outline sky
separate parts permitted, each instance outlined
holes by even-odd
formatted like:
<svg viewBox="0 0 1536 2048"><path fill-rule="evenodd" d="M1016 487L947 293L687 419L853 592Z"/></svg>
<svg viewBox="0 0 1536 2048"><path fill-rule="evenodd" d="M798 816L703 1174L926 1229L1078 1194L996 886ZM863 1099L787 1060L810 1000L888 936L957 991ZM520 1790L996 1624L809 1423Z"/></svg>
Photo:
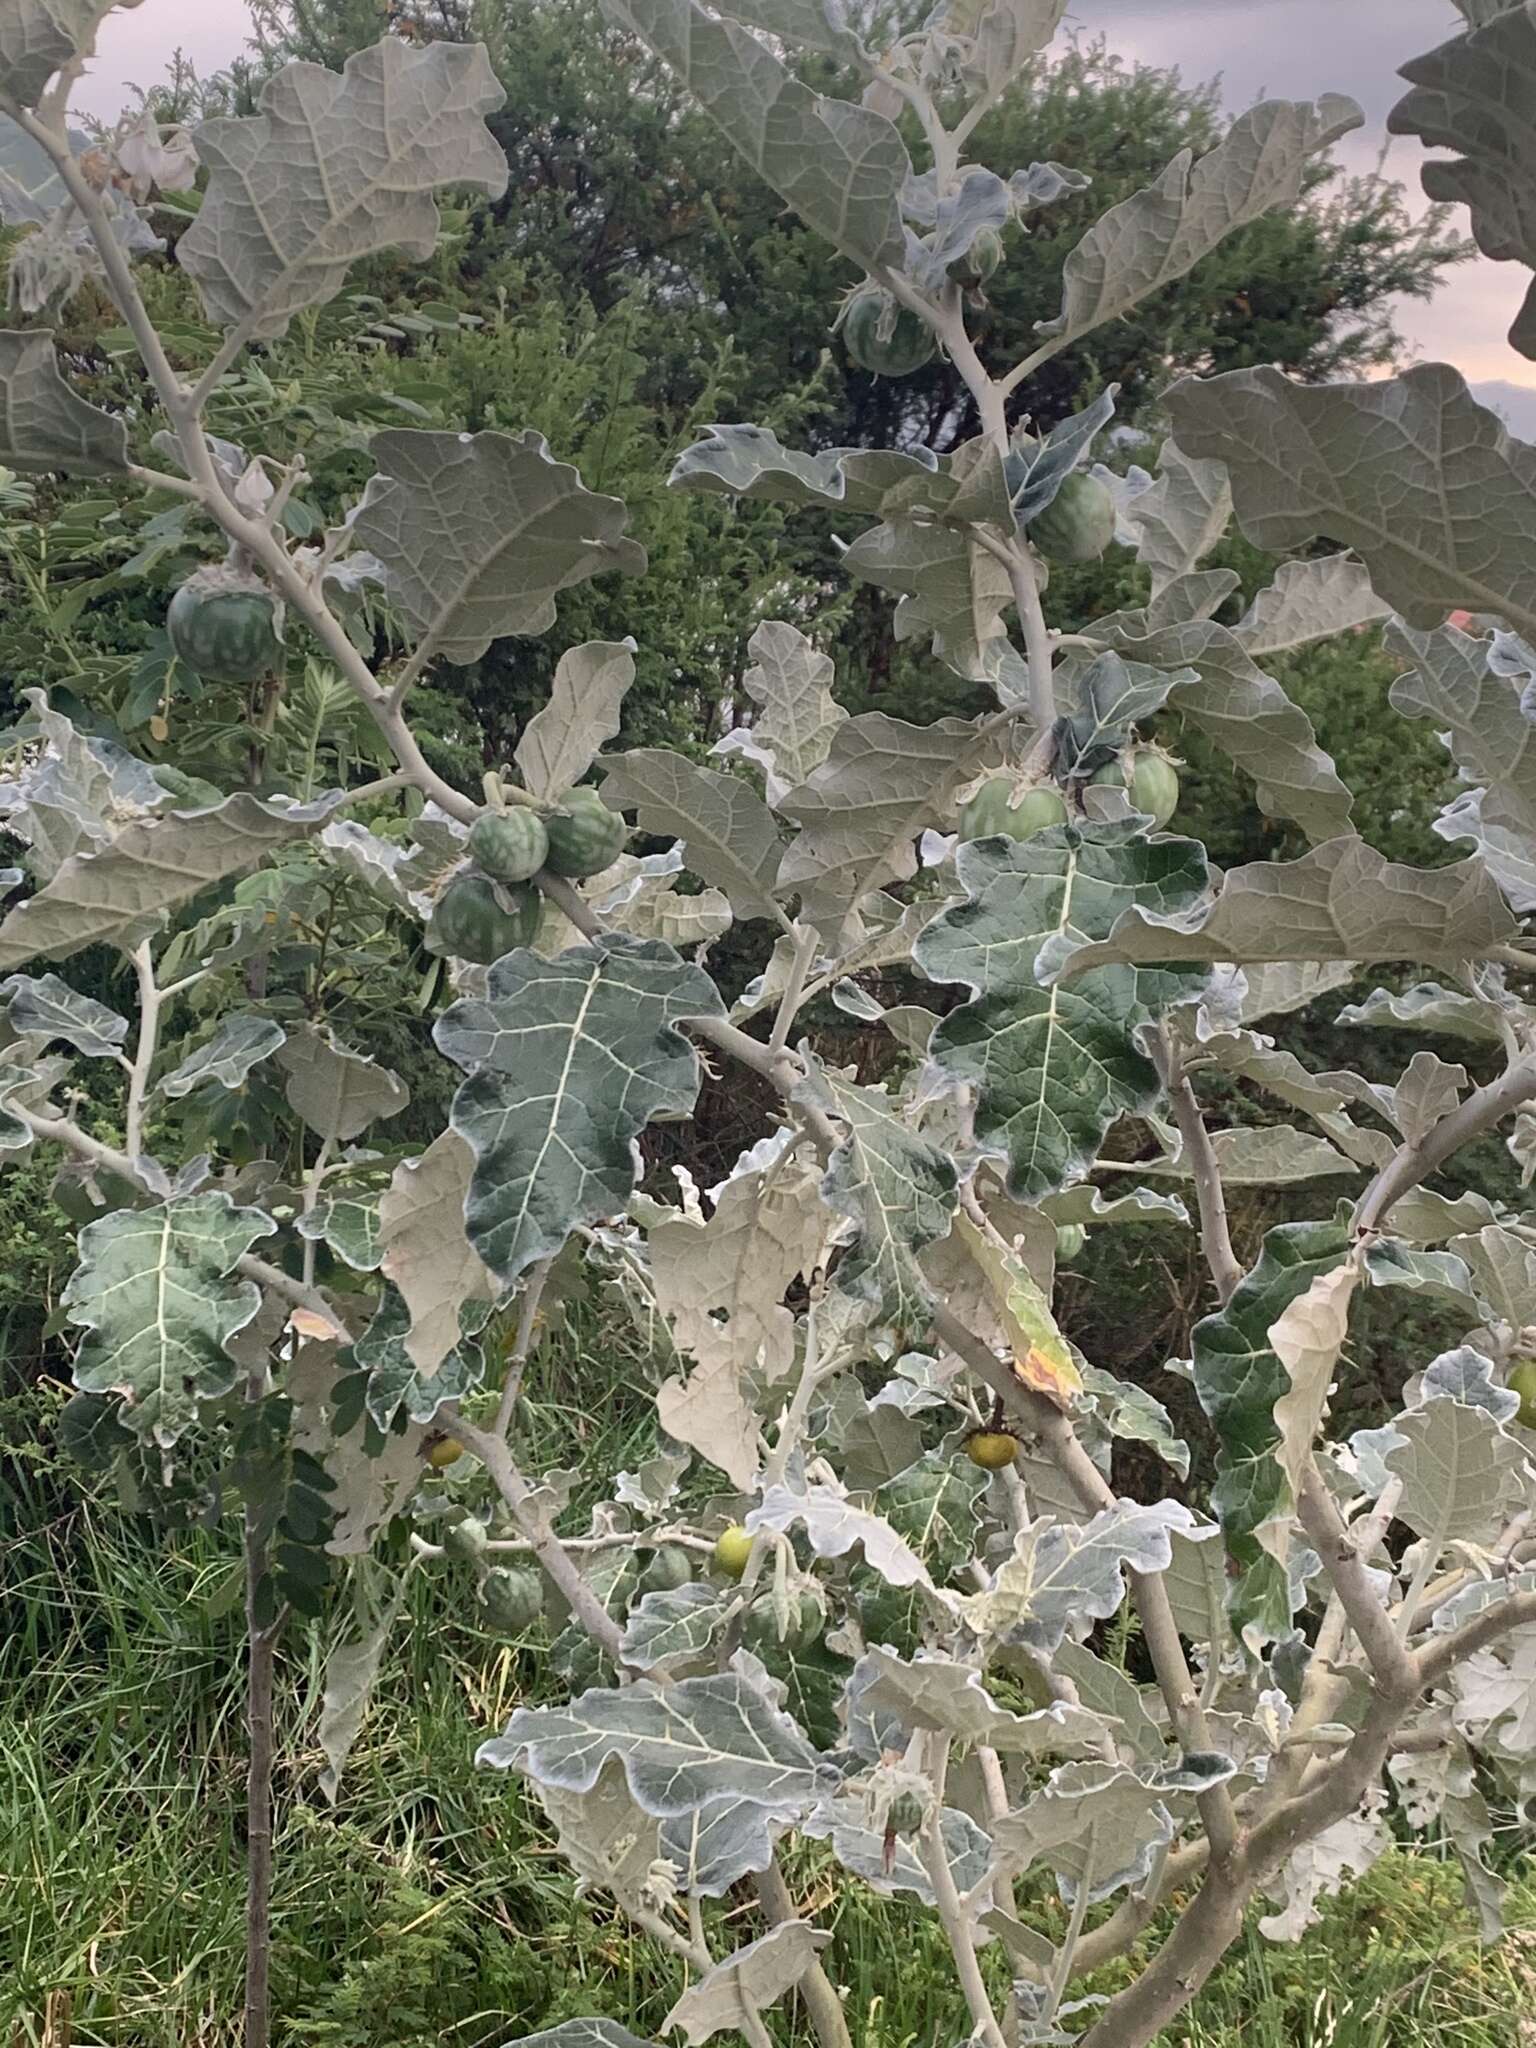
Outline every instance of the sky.
<svg viewBox="0 0 1536 2048"><path fill-rule="evenodd" d="M1104 36L1123 57L1179 67L1191 82L1220 75L1227 107L1235 113L1261 96L1312 98L1328 90L1349 93L1361 103L1366 124L1337 147L1338 160L1352 173L1372 170L1384 148L1386 171L1403 182L1415 207L1421 205L1418 169L1424 153L1416 139L1387 137L1386 114L1403 89L1396 66L1454 34L1462 22L1450 0L1074 0L1063 30ZM1427 305L1405 304L1398 324L1422 359L1451 361L1528 433L1536 435L1536 366L1510 348L1505 337L1528 281L1523 268L1478 258L1454 272L1452 284ZM75 97L90 112L109 116L123 104L128 84L153 82L176 43L201 73L216 70L240 51L247 32L245 0L146 0L112 15L103 27L92 73Z"/></svg>

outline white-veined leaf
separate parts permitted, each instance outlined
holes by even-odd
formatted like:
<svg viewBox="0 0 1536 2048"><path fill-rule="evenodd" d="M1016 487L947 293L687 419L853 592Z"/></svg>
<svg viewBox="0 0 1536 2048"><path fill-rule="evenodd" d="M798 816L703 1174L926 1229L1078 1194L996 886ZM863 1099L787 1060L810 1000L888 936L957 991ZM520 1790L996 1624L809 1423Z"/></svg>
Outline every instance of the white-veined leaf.
<svg viewBox="0 0 1536 2048"><path fill-rule="evenodd" d="M62 1297L71 1322L85 1331L74 1365L75 1383L85 1391L122 1395L121 1418L144 1439L170 1447L196 1417L200 1402L229 1392L238 1370L227 1344L256 1315L262 1297L252 1281L231 1278L238 1259L274 1228L261 1210L235 1207L224 1193L207 1193L181 1197L138 1210L120 1210L87 1225L80 1235L80 1263Z"/></svg>
<svg viewBox="0 0 1536 2048"><path fill-rule="evenodd" d="M499 637L545 633L555 622L557 593L600 573L641 573L647 564L644 549L622 534L628 515L620 500L586 491L575 468L554 460L543 438L531 430L515 436L493 432L470 434L393 429L374 435L370 448L378 466L353 519L357 540L381 560L390 598L409 625L418 646L461 666L478 658Z"/></svg>
<svg viewBox="0 0 1536 2048"><path fill-rule="evenodd" d="M393 247L424 260L435 247L440 219L432 195L440 185L474 185L493 198L506 189L506 157L484 122L505 100L483 45L388 38L348 57L340 75L314 63L291 63L266 80L257 115L206 120L195 131L196 152L210 173L198 217L177 245L178 262L195 280L209 316L226 326L239 322L257 339L283 334L293 314L335 296L352 262Z"/></svg>
<svg viewBox="0 0 1536 2048"><path fill-rule="evenodd" d="M548 700L528 722L513 754L527 790L539 799L555 801L575 786L591 766L603 745L619 733L622 702L635 677L634 642L588 642L565 651L556 667Z"/></svg>
<svg viewBox="0 0 1536 2048"><path fill-rule="evenodd" d="M159 1093L178 1101L200 1086L210 1084L231 1091L241 1088L255 1066L278 1051L285 1043L286 1033L276 1021L252 1011L238 1011L222 1017L213 1034L159 1081Z"/></svg>
<svg viewBox="0 0 1536 2048"><path fill-rule="evenodd" d="M451 1121L476 1156L465 1220L471 1241L492 1273L508 1285L539 1259L557 1252L574 1226L623 1212L636 1182L635 1136L654 1116L686 1114L700 1085L697 1055L676 1027L682 1018L721 1016L720 998L710 978L661 943L616 935L592 941L549 961L519 949L490 967L485 997L462 1000L443 1013L433 1031L439 1048L470 1074L455 1096Z"/></svg>
<svg viewBox="0 0 1536 2048"><path fill-rule="evenodd" d="M588 1792L609 1760L621 1761L632 1794L643 1811L661 1818L688 1813L724 1796L744 1798L766 1810L787 1815L808 1809L834 1777L793 1723L740 1675L733 1673L684 1680L662 1688L645 1679L621 1690L595 1689L566 1704L516 1710L503 1735L482 1744L476 1762L521 1771L538 1783Z"/></svg>

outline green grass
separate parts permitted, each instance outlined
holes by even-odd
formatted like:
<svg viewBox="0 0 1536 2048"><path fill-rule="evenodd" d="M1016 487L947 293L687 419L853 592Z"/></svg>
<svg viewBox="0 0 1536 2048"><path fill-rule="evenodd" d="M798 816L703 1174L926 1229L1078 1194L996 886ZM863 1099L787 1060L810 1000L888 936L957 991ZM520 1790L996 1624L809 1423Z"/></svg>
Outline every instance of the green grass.
<svg viewBox="0 0 1536 2048"><path fill-rule="evenodd" d="M0 2043L41 2048L49 1994L68 1993L75 2048L237 2048L243 1926L238 1578L231 1533L193 1530L165 1540L143 1531L106 1499L81 1499L38 1446L1 1492L0 1585L10 1626L0 1638ZM488 2048L581 2011L609 2014L654 2039L680 1986L677 1966L596 1902L578 1902L541 1817L515 1781L473 1769L472 1750L539 1682L539 1641L508 1647L473 1627L432 1575L418 1573L377 1700L332 1809L317 1796L319 1649L304 1631L289 1632L282 1663L274 2001L279 2048ZM1294 1949L1247 1936L1213 1977L1197 2011L1168 2032L1173 2048L1523 2048L1517 2015L1536 1995L1536 1935L1479 1950L1452 1867L1430 1856L1391 1855ZM949 2048L967 2033L947 1957L931 1920L865 1894L815 1850L790 1873L820 1921L834 1929L833 1972L845 1987L856 2048ZM536 1389L535 1423L556 1461L605 1472L642 1454L643 1432L574 1402L560 1347L554 1346ZM1511 1893L1510 1924L1536 1928L1536 1882ZM750 1911L727 1904L719 1937L747 1938ZM1090 1987L1108 1994L1126 1979L1121 1963ZM1060 1920L1055 1902L1039 1901L1043 1927Z"/></svg>

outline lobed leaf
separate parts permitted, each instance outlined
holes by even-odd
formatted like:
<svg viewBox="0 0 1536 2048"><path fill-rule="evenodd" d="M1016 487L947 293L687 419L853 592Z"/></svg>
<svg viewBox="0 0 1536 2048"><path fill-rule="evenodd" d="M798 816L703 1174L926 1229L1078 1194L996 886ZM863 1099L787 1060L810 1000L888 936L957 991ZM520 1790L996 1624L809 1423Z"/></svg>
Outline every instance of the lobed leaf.
<svg viewBox="0 0 1536 2048"><path fill-rule="evenodd" d="M16 1034L48 1042L61 1039L84 1057L91 1059L118 1057L128 1031L128 1020L102 1003L78 992L52 973L35 978L17 974L0 984L0 1001L6 1004L10 1026Z"/></svg>
<svg viewBox="0 0 1536 2048"><path fill-rule="evenodd" d="M23 473L62 471L77 475L125 474L128 464L127 434L123 420L85 402L60 376L51 332L35 330L0 331L0 463ZM42 0L28 0L40 10ZM6 25L0 20L0 42Z"/></svg>
<svg viewBox="0 0 1536 2048"><path fill-rule="evenodd" d="M440 1050L470 1074L453 1099L452 1126L470 1145L476 1161L465 1215L470 1240L491 1272L505 1285L561 1247L574 1226L622 1212L636 1183L634 1138L654 1116L685 1114L700 1086L697 1055L677 1027L684 1017L720 1017L721 1001L710 978L662 943L613 935L573 948L552 961L518 949L489 968L486 996L458 1001L438 1019L433 1035Z"/></svg>
<svg viewBox="0 0 1536 2048"><path fill-rule="evenodd" d="M831 1774L792 1722L737 1673L688 1679L663 1687L643 1679L619 1691L595 1689L566 1704L518 1709L502 1735L481 1745L475 1761L495 1767L518 1769L539 1783L588 1792L610 1759L622 1763L632 1796L644 1812L663 1819L697 1811L716 1798L743 1798L769 1812L787 1815L806 1810L830 1783Z"/></svg>
<svg viewBox="0 0 1536 2048"><path fill-rule="evenodd" d="M622 702L635 677L633 641L620 643L590 642L566 650L557 664L548 700L526 724L513 755L527 790L536 798L554 802L574 787L588 771L603 745L619 733Z"/></svg>
<svg viewBox="0 0 1536 2048"><path fill-rule="evenodd" d="M1536 183L1536 144L1527 115L1525 92L1536 57L1536 27L1526 7L1509 0L1465 0L1470 29L1399 68L1413 88L1388 113L1388 132L1418 136L1426 147L1457 152L1454 160L1432 159L1421 168L1423 187L1432 201L1467 204L1478 249L1496 261L1517 261L1536 269L1536 221L1530 198ZM1536 356L1536 286L1530 287L1509 334L1510 343L1526 357Z"/></svg>
<svg viewBox="0 0 1536 2048"><path fill-rule="evenodd" d="M222 1017L212 1036L160 1080L158 1092L173 1100L181 1099L207 1083L232 1092L242 1087L256 1065L275 1054L285 1043L286 1033L276 1021L253 1011L237 1011Z"/></svg>
<svg viewBox="0 0 1536 2048"><path fill-rule="evenodd" d="M911 165L897 130L884 117L861 106L819 96L798 81L764 43L729 20L715 19L691 0L603 0L611 19L632 32L676 72L722 135L809 226L868 271L903 263L904 247L898 201Z"/></svg>
<svg viewBox="0 0 1536 2048"><path fill-rule="evenodd" d="M1065 261L1062 313L1040 329L1063 345L1130 310L1135 304L1191 269L1237 227L1275 207L1295 205L1302 193L1309 160L1363 121L1359 107L1350 99L1329 93L1316 103L1265 101L1241 114L1220 143L1196 161L1188 149L1175 156L1156 183L1114 206L1095 223Z"/></svg>
<svg viewBox="0 0 1536 2048"><path fill-rule="evenodd" d="M796 1089L796 1100L821 1110L841 1127L842 1135L831 1155L821 1187L822 1201L854 1226L853 1241L836 1264L835 1287L871 1304L879 1321L898 1335L920 1336L931 1320L932 1294L917 1258L922 1249L945 1235L957 1202L957 1173L952 1161L908 1123L897 1100L880 1087L856 1085L808 1055L808 1076Z"/></svg>
<svg viewBox="0 0 1536 2048"><path fill-rule="evenodd" d="M555 623L558 592L606 571L640 574L647 564L644 549L622 535L628 514L619 500L586 491L575 468L554 460L542 436L530 430L516 436L492 432L467 434L400 429L375 434L371 446L377 465L353 521L356 536L382 563L388 592L414 633L418 645L459 666L475 660L500 636L542 634Z"/></svg>
<svg viewBox="0 0 1536 2048"><path fill-rule="evenodd" d="M663 2022L666 2031L680 2031L690 2048L694 2048L726 2030L739 2031L759 2022L759 2014L794 1988L832 1938L830 1931L814 1929L799 1918L783 1922L713 1966L681 1995Z"/></svg>
<svg viewBox="0 0 1536 2048"><path fill-rule="evenodd" d="M237 1208L224 1193L183 1196L139 1210L119 1210L85 1226L79 1237L80 1262L62 1297L70 1322L86 1331L75 1360L74 1383L87 1392L121 1394L120 1417L143 1439L169 1449L195 1420L201 1403L229 1392L239 1370L228 1343L257 1313L262 1297L252 1281L230 1278L240 1257L273 1229L271 1218L256 1208Z"/></svg>
<svg viewBox="0 0 1536 2048"><path fill-rule="evenodd" d="M249 869L278 847L319 830L341 799L337 791L307 803L286 805L241 791L207 810L136 819L94 850L71 853L47 882L0 919L0 972L42 957L60 959L101 941L127 947L160 926L165 916L214 883Z"/></svg>
<svg viewBox="0 0 1536 2048"><path fill-rule="evenodd" d="M1370 383L1302 385L1268 366L1178 382L1164 395L1177 439L1188 454L1227 465L1241 529L1254 544L1279 554L1323 535L1359 553L1380 596L1416 628L1435 628L1456 607L1500 613L1525 634L1536 633L1527 567L1536 527L1536 449L1511 437L1498 415L1475 402L1462 376L1444 364L1415 365L1399 377Z"/></svg>
<svg viewBox="0 0 1536 2048"><path fill-rule="evenodd" d="M1133 904L1105 939L1053 957L1051 967L1068 986L1085 972L1115 963L1423 960L1456 963L1493 952L1518 938L1519 927L1481 861L1469 860L1430 870L1395 864L1357 838L1329 840L1294 862L1266 861L1228 870L1214 896L1170 913Z"/></svg>
<svg viewBox="0 0 1536 2048"><path fill-rule="evenodd" d="M418 1159L401 1162L378 1203L378 1266L399 1293L411 1318L404 1342L408 1357L421 1375L429 1380L459 1343L464 1312L472 1303L494 1304L499 1291L467 1235L464 1218L474 1161L468 1144L452 1129L443 1131Z"/></svg>
<svg viewBox="0 0 1536 2048"><path fill-rule="evenodd" d="M1195 842L1173 838L1139 839L1124 825L1054 828L1021 845L1001 840L975 842L960 850L960 873L971 900L933 920L916 942L914 961L932 981L965 983L973 999L944 1018L933 1035L929 1054L941 1072L976 1087L975 1135L983 1152L1006 1159L1009 1193L1023 1201L1051 1192L1082 1173L1116 1116L1145 1106L1157 1092L1158 1075L1134 1037L1159 1004L1193 994L1202 976L1145 977L1113 970L1060 989L1041 987L1036 964L1044 946L1111 931L1127 905L1183 905L1197 900L1207 883L1203 852Z"/></svg>
<svg viewBox="0 0 1536 2048"><path fill-rule="evenodd" d="M778 828L766 805L742 777L705 768L668 748L633 748L611 759L603 785L604 801L614 810L634 810L641 831L682 839L687 869L724 892L738 918L777 917L774 889L782 852Z"/></svg>
<svg viewBox="0 0 1536 2048"><path fill-rule="evenodd" d="M483 45L435 41L413 44L393 36L349 56L340 75L314 63L290 63L266 81L256 115L203 121L194 138L209 177L197 218L178 243L178 260L195 281L210 318L264 340L284 333L294 313L334 297L354 261L395 247L424 261L435 247L440 218L431 194L441 185L474 185L493 198L505 191L508 174L504 152L484 122L506 99Z"/></svg>
<svg viewBox="0 0 1536 2048"><path fill-rule="evenodd" d="M276 1055L286 1075L285 1096L290 1108L313 1133L333 1144L344 1144L359 1136L375 1120L399 1115L411 1101L409 1087L391 1070L341 1043L328 1028L304 1025L290 1033Z"/></svg>
<svg viewBox="0 0 1536 2048"><path fill-rule="evenodd" d="M1290 1630L1291 1593L1285 1564L1266 1545L1263 1532L1288 1510L1291 1497L1281 1461L1283 1440L1275 1406L1293 1390L1290 1376L1270 1338L1287 1309L1318 1280L1339 1270L1347 1244L1346 1233L1334 1224L1317 1222L1280 1225L1268 1231L1260 1258L1221 1310L1197 1323L1192 1334L1194 1387L1220 1441L1216 1481L1211 1497L1236 1574L1228 1589L1228 1610L1235 1629L1251 1642L1274 1639Z"/></svg>

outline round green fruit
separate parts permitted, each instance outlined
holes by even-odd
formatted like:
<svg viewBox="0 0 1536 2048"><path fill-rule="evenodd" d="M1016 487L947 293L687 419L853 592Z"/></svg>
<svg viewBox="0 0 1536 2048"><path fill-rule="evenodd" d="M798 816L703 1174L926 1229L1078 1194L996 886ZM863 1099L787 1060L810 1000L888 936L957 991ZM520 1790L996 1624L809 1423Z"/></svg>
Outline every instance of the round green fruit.
<svg viewBox="0 0 1536 2048"><path fill-rule="evenodd" d="M930 361L936 350L936 339L930 327L916 311L901 305L885 291L872 290L860 292L849 304L841 326L844 344L853 362L873 374L890 377L906 376Z"/></svg>
<svg viewBox="0 0 1536 2048"><path fill-rule="evenodd" d="M530 879L544 865L548 850L548 837L543 821L530 807L516 806L502 812L488 811L476 820L469 834L468 851L482 873L503 884L516 884Z"/></svg>
<svg viewBox="0 0 1536 2048"><path fill-rule="evenodd" d="M921 1828L926 1817L922 1802L915 1792L901 1792L892 1800L885 1817L886 1832L898 1836L908 1836Z"/></svg>
<svg viewBox="0 0 1536 2048"><path fill-rule="evenodd" d="M545 1601L543 1578L535 1568L495 1568L487 1573L480 1590L480 1600L492 1625L510 1634L521 1633L534 1626L543 1615Z"/></svg>
<svg viewBox="0 0 1536 2048"><path fill-rule="evenodd" d="M545 821L547 843L546 865L556 874L574 879L597 874L613 864L624 848L628 830L621 815L609 809L596 789L585 786L571 790L561 801L565 815L554 814Z"/></svg>
<svg viewBox="0 0 1536 2048"><path fill-rule="evenodd" d="M483 876L458 875L449 883L432 911L427 940L434 951L485 966L517 947L530 945L538 930L541 911L538 891L524 884L505 891Z"/></svg>
<svg viewBox="0 0 1536 2048"><path fill-rule="evenodd" d="M1508 1376L1508 1386L1519 1398L1520 1404L1515 1420L1526 1429L1536 1430L1536 1360L1529 1360L1516 1365Z"/></svg>
<svg viewBox="0 0 1536 2048"><path fill-rule="evenodd" d="M1057 790L1042 786L1029 789L1015 802L1015 784L1007 775L992 778L966 803L959 821L959 838L964 841L1000 835L1020 843L1051 827L1066 822L1067 808Z"/></svg>
<svg viewBox="0 0 1536 2048"><path fill-rule="evenodd" d="M641 1575L640 1586L643 1591L676 1590L690 1583L693 1577L693 1559L687 1550L678 1545L661 1545L652 1554Z"/></svg>
<svg viewBox="0 0 1536 2048"><path fill-rule="evenodd" d="M753 1538L742 1525L736 1524L727 1528L717 1540L713 1555L716 1568L730 1578L739 1579L743 1576L753 1545Z"/></svg>
<svg viewBox="0 0 1536 2048"><path fill-rule="evenodd" d="M1018 1453L1018 1442L1011 1434L1001 1431L986 1430L973 1432L966 1440L966 1452L972 1463L984 1470L995 1473L1014 1464Z"/></svg>
<svg viewBox="0 0 1536 2048"><path fill-rule="evenodd" d="M1003 256L1002 237L996 228L983 227L977 234L969 250L947 266L951 281L967 289L975 289L986 283L997 271Z"/></svg>
<svg viewBox="0 0 1536 2048"><path fill-rule="evenodd" d="M1133 809L1152 818L1157 829L1165 828L1176 810L1180 794L1179 778L1173 762L1156 748L1136 748L1129 754L1104 765L1089 778L1092 784L1123 787Z"/></svg>
<svg viewBox="0 0 1536 2048"><path fill-rule="evenodd" d="M1101 480L1078 470L1065 477L1051 503L1028 524L1027 538L1048 560L1063 564L1083 563L1099 558L1113 540L1116 516L1114 496Z"/></svg>
<svg viewBox="0 0 1536 2048"><path fill-rule="evenodd" d="M1056 1227L1056 1239L1055 1256L1058 1264L1072 1261L1083 1251L1086 1241L1086 1230L1081 1224L1061 1224Z"/></svg>
<svg viewBox="0 0 1536 2048"><path fill-rule="evenodd" d="M745 1619L743 1637L749 1647L760 1652L771 1652L777 1648L801 1651L810 1649L820 1641L826 1625L826 1612L815 1595L807 1592L792 1598L785 1628L781 1634L776 1603L771 1593L755 1599Z"/></svg>
<svg viewBox="0 0 1536 2048"><path fill-rule="evenodd" d="M195 572L172 596L165 623L173 652L183 665L205 681L237 685L250 684L280 667L283 656L279 602L261 579L223 565L211 565Z"/></svg>
<svg viewBox="0 0 1536 2048"><path fill-rule="evenodd" d="M428 1452L428 1462L434 1470L443 1470L457 1461L464 1455L464 1446L454 1438L444 1437L433 1443Z"/></svg>
<svg viewBox="0 0 1536 2048"><path fill-rule="evenodd" d="M489 1540L489 1532L485 1523L470 1515L446 1528L443 1537L443 1548L450 1555L464 1562L476 1563L485 1555Z"/></svg>

